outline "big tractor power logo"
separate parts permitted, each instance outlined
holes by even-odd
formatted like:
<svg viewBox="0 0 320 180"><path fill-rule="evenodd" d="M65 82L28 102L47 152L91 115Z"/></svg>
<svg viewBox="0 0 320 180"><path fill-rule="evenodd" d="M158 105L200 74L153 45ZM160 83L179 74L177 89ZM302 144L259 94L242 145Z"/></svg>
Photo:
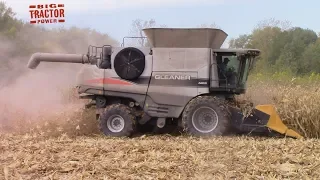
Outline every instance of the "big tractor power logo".
<svg viewBox="0 0 320 180"><path fill-rule="evenodd" d="M33 24L38 24L57 23L61 23L65 22L65 17L64 4L40 4L38 5L31 5L29 6L30 18L31 18L30 23Z"/></svg>

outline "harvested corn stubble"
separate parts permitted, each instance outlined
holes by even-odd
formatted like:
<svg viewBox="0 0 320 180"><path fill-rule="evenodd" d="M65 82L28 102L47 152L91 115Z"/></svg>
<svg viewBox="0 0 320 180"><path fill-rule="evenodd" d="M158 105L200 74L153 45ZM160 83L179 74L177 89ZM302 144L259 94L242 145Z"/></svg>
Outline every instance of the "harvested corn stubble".
<svg viewBox="0 0 320 180"><path fill-rule="evenodd" d="M90 137L79 136L71 138L65 135L44 139L31 134L22 136L5 134L0 136L1 143L0 148L0 179L20 179L92 179L233 179L268 179L272 178L281 179L302 179L311 178L316 179L320 178L320 145L319 141L312 139L302 141L291 139L283 139L236 137L220 137L209 139L200 139L187 137L157 136L145 136L133 138L107 138L102 136Z"/></svg>

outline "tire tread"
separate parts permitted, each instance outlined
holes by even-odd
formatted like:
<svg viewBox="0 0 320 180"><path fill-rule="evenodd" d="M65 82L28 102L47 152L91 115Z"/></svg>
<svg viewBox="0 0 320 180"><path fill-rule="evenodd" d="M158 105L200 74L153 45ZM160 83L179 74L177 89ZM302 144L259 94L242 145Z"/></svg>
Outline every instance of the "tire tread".
<svg viewBox="0 0 320 180"><path fill-rule="evenodd" d="M106 135L111 136L119 137L120 136L126 136L128 137L132 135L136 130L137 123L136 122L136 118L133 112L133 109L123 104L121 104L117 103L119 104L114 104L107 106L101 114L99 118L99 124L98 122L99 130L102 132ZM127 119L130 119L132 124L131 126L125 126L123 131L119 133L108 132L108 133L104 131L103 123L107 123L100 120L104 117L106 122L106 116L110 116L109 113L114 114L121 113L121 116L125 115L129 117L123 117L126 124Z"/></svg>
<svg viewBox="0 0 320 180"><path fill-rule="evenodd" d="M184 130L188 135L199 136L219 136L223 135L229 130L230 116L227 105L225 101L219 98L212 96L198 96L190 101L185 108L185 109L182 115L182 125ZM211 104L219 108L219 112L215 112L218 114L219 122L218 126L216 129L209 133L203 133L199 132L193 128L191 123L192 111L194 111L196 107L197 106L201 104Z"/></svg>

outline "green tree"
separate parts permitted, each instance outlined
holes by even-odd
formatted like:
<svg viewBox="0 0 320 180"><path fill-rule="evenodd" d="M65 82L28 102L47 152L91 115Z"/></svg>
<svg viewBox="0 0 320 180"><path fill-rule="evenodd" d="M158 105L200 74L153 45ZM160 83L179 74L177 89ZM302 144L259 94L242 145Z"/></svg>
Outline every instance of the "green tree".
<svg viewBox="0 0 320 180"><path fill-rule="evenodd" d="M318 38L316 42L311 44L307 47L306 47L304 52L302 53L302 57L299 65L300 67L300 73L303 74L316 73L320 73L320 39Z"/></svg>
<svg viewBox="0 0 320 180"><path fill-rule="evenodd" d="M286 41L282 47L280 55L275 64L275 65L279 71L280 70L285 67L290 67L292 73L298 75L306 71L305 67L300 66L303 64L304 58L302 55L307 47L311 44L315 43L318 38L317 34L313 31L308 29L303 29L299 27L295 27L287 31L287 33L283 33L284 38L280 38L280 40L282 40ZM274 46L275 48L278 46Z"/></svg>
<svg viewBox="0 0 320 180"><path fill-rule="evenodd" d="M298 75L309 71L311 66L305 63L304 52L307 47L312 48L316 48L310 45L315 43L318 38L317 33L309 29L305 29L298 27L291 27L291 23L287 21L281 21L273 19L269 19L260 22L253 30L251 34L240 35L238 38L232 39L229 42L231 48L255 48L261 50L261 54L256 65L255 70L267 72L284 71Z"/></svg>
<svg viewBox="0 0 320 180"><path fill-rule="evenodd" d="M259 22L250 34L243 34L236 38L229 40L230 48L252 48L261 50L261 55L258 57L255 70L262 72L267 72L272 71L272 64L274 64L276 60L272 56L273 46L273 45L277 40L280 34L284 31L290 27L291 23L287 21L283 21L272 19L267 19Z"/></svg>
<svg viewBox="0 0 320 180"><path fill-rule="evenodd" d="M256 64L256 68L260 71L270 71L272 67L271 66L270 62L268 61L270 58L270 52L272 48L272 44L276 41L276 37L281 33L281 29L278 27L274 27L268 26L261 29L256 29L252 32L250 40L247 45L246 47L249 48L253 48L258 49L262 52Z"/></svg>
<svg viewBox="0 0 320 180"><path fill-rule="evenodd" d="M19 20L15 18L15 14L16 15L13 11L12 8L8 7L5 2L0 1L0 35L4 35L8 37L13 38L21 27L23 23Z"/></svg>
<svg viewBox="0 0 320 180"><path fill-rule="evenodd" d="M231 38L229 42L229 47L232 48L246 48L251 39L251 35L250 35L245 34L241 35L237 38Z"/></svg>

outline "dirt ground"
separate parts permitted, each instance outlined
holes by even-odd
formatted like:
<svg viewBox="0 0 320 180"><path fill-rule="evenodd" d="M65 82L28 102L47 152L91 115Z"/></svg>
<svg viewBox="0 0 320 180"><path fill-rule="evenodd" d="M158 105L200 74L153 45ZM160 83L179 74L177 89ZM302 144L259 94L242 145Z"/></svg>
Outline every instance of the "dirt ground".
<svg viewBox="0 0 320 180"><path fill-rule="evenodd" d="M320 144L318 140L298 140L287 138L280 139L249 137L220 137L208 139L202 139L179 136L160 135L154 136L140 136L133 138L107 138L101 135L81 136L70 137L64 135L47 138L41 138L41 136L0 134L0 179L69 179L185 179L320 179Z"/></svg>

